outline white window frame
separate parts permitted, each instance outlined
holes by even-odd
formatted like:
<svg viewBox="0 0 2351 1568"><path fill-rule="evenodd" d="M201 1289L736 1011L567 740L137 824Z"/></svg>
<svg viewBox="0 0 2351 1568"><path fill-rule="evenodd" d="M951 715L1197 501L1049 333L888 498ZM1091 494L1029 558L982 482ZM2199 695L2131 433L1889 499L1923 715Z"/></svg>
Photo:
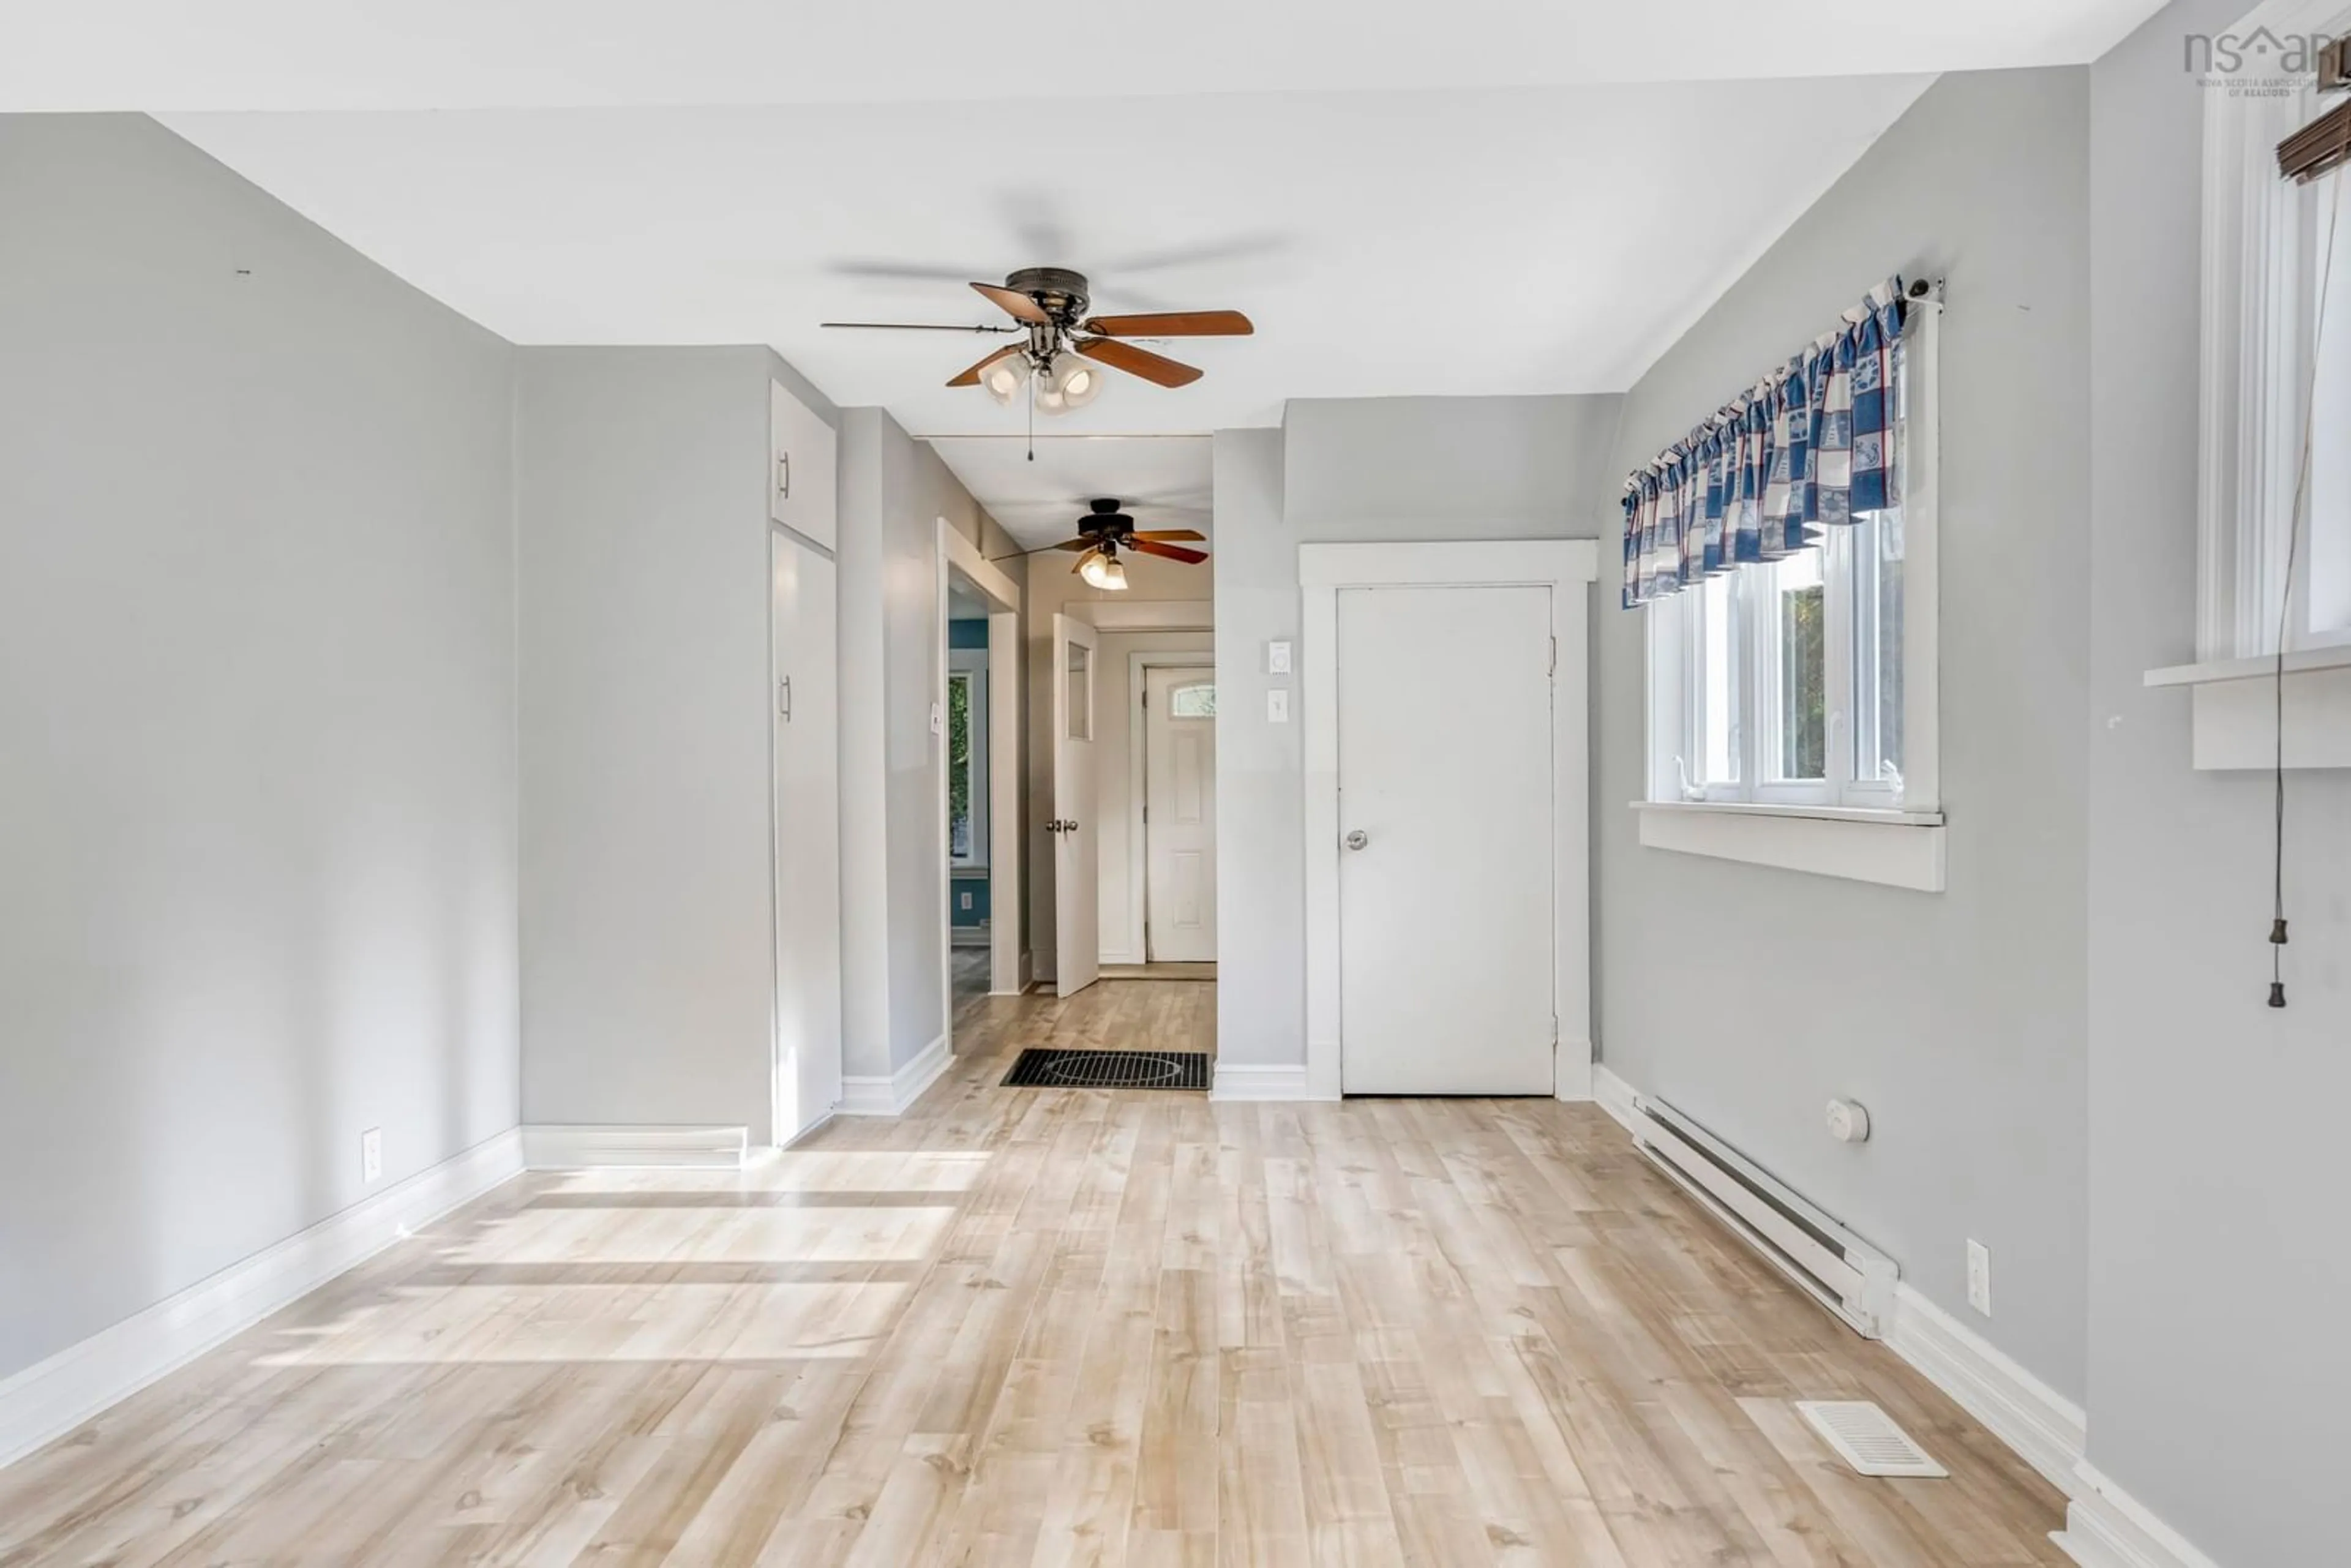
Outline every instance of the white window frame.
<svg viewBox="0 0 2351 1568"><path fill-rule="evenodd" d="M1644 845L1938 893L1944 884L1944 852L1940 788L1938 557L1940 298L1912 300L1905 338L1899 464L1904 535L1904 768L1900 785L1853 778L1852 713L1832 706L1823 781L1773 782L1763 778L1761 714L1775 665L1768 618L1758 612L1771 580L1769 569L1744 566L1728 575L1746 656L1734 743L1740 763L1737 783L1687 782L1683 759L1696 755L1689 699L1696 587L1646 605L1648 789L1637 803ZM1824 674L1833 706L1852 695L1853 605L1845 583L1852 541L1833 534L1823 546Z"/></svg>
<svg viewBox="0 0 2351 1568"><path fill-rule="evenodd" d="M2288 653L2351 646L2351 625L2314 628L2311 625L2309 511L2297 521L2295 504L2314 344L2314 286L2328 214L2345 172L2298 186L2278 177L2275 145L2333 104L2306 85L2299 93L2264 93L2250 79L2241 89L2214 81L2205 90L2202 183L2197 656L2204 664L2275 656L2289 548L2304 563L2285 618ZM2262 27L2281 37L2351 32L2351 9L2341 0L2270 0L2219 35L2244 37ZM2351 297L2330 299L2328 330L2351 332ZM2351 216L2335 236L2338 277L2351 241Z"/></svg>

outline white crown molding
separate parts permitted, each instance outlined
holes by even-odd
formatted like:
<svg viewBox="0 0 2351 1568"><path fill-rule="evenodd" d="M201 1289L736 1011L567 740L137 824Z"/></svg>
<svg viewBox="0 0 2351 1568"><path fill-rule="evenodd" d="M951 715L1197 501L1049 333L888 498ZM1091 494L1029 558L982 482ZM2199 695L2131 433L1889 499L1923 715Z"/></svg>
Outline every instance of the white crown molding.
<svg viewBox="0 0 2351 1568"><path fill-rule="evenodd" d="M835 1112L842 1115L894 1117L902 1114L945 1073L953 1060L946 1034L935 1038L924 1050L888 1076L844 1076L842 1098Z"/></svg>
<svg viewBox="0 0 2351 1568"><path fill-rule="evenodd" d="M645 1124L533 1124L521 1128L526 1165L532 1170L556 1170L609 1166L644 1166L740 1168L746 1161L748 1130L742 1126L695 1126Z"/></svg>
<svg viewBox="0 0 2351 1568"><path fill-rule="evenodd" d="M2051 1540L2084 1568L2220 1568L2216 1563L2085 1460L2076 1466L2065 1530L2052 1534Z"/></svg>
<svg viewBox="0 0 2351 1568"><path fill-rule="evenodd" d="M409 1177L0 1382L0 1466L22 1458L397 1242L524 1172L520 1130L511 1129Z"/></svg>
<svg viewBox="0 0 2351 1568"><path fill-rule="evenodd" d="M1335 1100L1337 1095L1311 1090L1307 1064L1230 1064L1219 1061L1216 1064L1211 1096L1212 1101L1235 1103L1256 1102L1311 1102Z"/></svg>

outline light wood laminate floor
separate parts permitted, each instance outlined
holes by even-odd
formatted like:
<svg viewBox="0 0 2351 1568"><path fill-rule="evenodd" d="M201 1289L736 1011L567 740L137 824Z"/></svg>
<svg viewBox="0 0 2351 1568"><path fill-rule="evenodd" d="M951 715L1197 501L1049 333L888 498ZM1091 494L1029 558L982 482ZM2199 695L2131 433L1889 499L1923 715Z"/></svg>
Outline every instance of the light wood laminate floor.
<svg viewBox="0 0 2351 1568"><path fill-rule="evenodd" d="M1532 1101L1213 1106L1198 1094L998 1089L1011 1051L1027 1044L1214 1046L1212 986L1107 982L1073 999L965 998L955 1068L903 1121L844 1121L747 1173L606 1172L521 1178L0 1475L0 1564L588 1563L968 1564L2054 1564L2060 1497L1885 1349L1861 1341L1781 1281L1645 1166L1597 1109ZM1949 1481L1862 1480L1829 1458L1790 1407L1798 1397L1875 1397L1954 1471Z"/></svg>

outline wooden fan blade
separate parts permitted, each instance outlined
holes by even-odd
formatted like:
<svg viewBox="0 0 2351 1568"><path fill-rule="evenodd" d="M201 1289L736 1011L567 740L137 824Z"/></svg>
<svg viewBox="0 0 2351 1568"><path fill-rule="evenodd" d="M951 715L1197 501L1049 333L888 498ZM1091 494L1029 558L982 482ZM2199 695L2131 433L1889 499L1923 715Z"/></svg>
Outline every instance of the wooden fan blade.
<svg viewBox="0 0 2351 1568"><path fill-rule="evenodd" d="M1097 538L1082 537L1061 542L1054 546L1043 548L1070 551L1081 551L1089 552L1100 549L1100 542Z"/></svg>
<svg viewBox="0 0 2351 1568"><path fill-rule="evenodd" d="M969 286L1019 320L1037 325L1050 324L1051 319L1037 302L1026 295L1004 287L973 281Z"/></svg>
<svg viewBox="0 0 2351 1568"><path fill-rule="evenodd" d="M977 385L982 372L996 362L1023 351L1020 345L1013 345L1002 348L969 367L946 383L949 387Z"/></svg>
<svg viewBox="0 0 2351 1568"><path fill-rule="evenodd" d="M1016 332L1023 329L995 324L971 325L850 321L826 321L819 324L823 329L911 330L943 331L986 334Z"/></svg>
<svg viewBox="0 0 2351 1568"><path fill-rule="evenodd" d="M1156 543L1137 536L1128 547L1140 553L1161 557L1190 564L1196 564L1209 559L1208 553L1178 546Z"/></svg>
<svg viewBox="0 0 2351 1568"><path fill-rule="evenodd" d="M1079 559L1071 570L1073 575L1081 571L1087 563L1102 552L1098 547L1089 548Z"/></svg>
<svg viewBox="0 0 2351 1568"><path fill-rule="evenodd" d="M1073 345L1078 353L1167 388L1180 387L1199 380L1204 371L1134 346L1110 339L1078 339Z"/></svg>
<svg viewBox="0 0 2351 1568"><path fill-rule="evenodd" d="M1180 541L1205 541L1207 536L1192 529L1135 531L1131 537L1139 540L1165 542Z"/></svg>
<svg viewBox="0 0 2351 1568"><path fill-rule="evenodd" d="M1094 318L1084 322L1081 330L1114 338L1197 336L1251 336L1254 324L1243 313L1232 309L1137 314Z"/></svg>

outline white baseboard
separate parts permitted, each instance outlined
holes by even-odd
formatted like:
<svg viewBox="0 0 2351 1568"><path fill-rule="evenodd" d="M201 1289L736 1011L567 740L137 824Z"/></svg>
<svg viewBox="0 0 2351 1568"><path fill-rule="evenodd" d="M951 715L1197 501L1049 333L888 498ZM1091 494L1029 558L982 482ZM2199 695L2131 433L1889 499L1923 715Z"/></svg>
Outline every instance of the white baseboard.
<svg viewBox="0 0 2351 1568"><path fill-rule="evenodd" d="M508 1129L208 1278L0 1382L0 1467L22 1458L430 1223L523 1173L520 1130Z"/></svg>
<svg viewBox="0 0 2351 1568"><path fill-rule="evenodd" d="M2051 1540L2084 1568L2219 1568L2217 1563L2085 1460L2076 1466L2065 1530L2052 1534Z"/></svg>
<svg viewBox="0 0 2351 1568"><path fill-rule="evenodd" d="M1604 1063L1593 1063L1592 1100L1628 1131L1637 1135L1640 1130L1636 1092Z"/></svg>
<svg viewBox="0 0 2351 1568"><path fill-rule="evenodd" d="M1587 1102L1594 1097L1595 1074L1598 1070L1589 1041L1564 1041L1556 1046L1554 1099L1565 1102Z"/></svg>
<svg viewBox="0 0 2351 1568"><path fill-rule="evenodd" d="M952 1061L948 1038L944 1032L907 1062L887 1076L848 1076L843 1079L842 1098L835 1111L838 1114L865 1116L897 1116L903 1114L946 1071Z"/></svg>
<svg viewBox="0 0 2351 1568"><path fill-rule="evenodd" d="M745 1127L614 1124L606 1125L530 1124L521 1129L526 1165L536 1171L611 1166L741 1168L746 1157L748 1130Z"/></svg>
<svg viewBox="0 0 2351 1568"><path fill-rule="evenodd" d="M1330 1100L1332 1096L1312 1092L1310 1087L1307 1064L1231 1064L1221 1061L1216 1062L1210 1099L1220 1102L1304 1102Z"/></svg>
<svg viewBox="0 0 2351 1568"><path fill-rule="evenodd" d="M2074 1494L2085 1442L2085 1412L1907 1283L1897 1283L1893 1324L1885 1343L2061 1490Z"/></svg>
<svg viewBox="0 0 2351 1568"><path fill-rule="evenodd" d="M2069 1496L2080 1491L2079 1471L2085 1441L2085 1413L1966 1324L1937 1306L1907 1282L1896 1282L1892 1323L1883 1342L1979 1421L2033 1469ZM1635 1137L1642 1132L1638 1091L1603 1063L1593 1069L1593 1099Z"/></svg>

